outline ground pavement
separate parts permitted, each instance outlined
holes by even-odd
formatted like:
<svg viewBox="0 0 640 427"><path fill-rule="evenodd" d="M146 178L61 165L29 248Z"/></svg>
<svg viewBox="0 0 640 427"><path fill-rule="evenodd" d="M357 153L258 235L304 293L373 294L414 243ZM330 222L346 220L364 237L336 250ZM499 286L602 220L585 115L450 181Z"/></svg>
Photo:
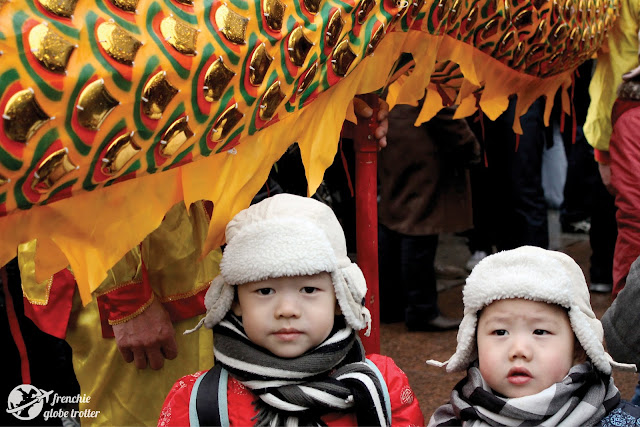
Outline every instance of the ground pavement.
<svg viewBox="0 0 640 427"><path fill-rule="evenodd" d="M448 374L442 369L427 365L425 361L429 359L445 361L455 352L457 331L439 332L408 332L403 323L381 324L381 353L393 358L397 364L407 375L427 421L436 408L447 402L453 386L463 377L465 373ZM550 248L562 251L572 256L582 268L588 281L589 277L588 270L591 251L587 235L561 233L557 220L557 212L550 212ZM465 280L438 280L440 309L446 316L462 317L463 310L462 299L462 286ZM464 238L449 234L441 236L437 258L438 263L464 267L469 254ZM638 378L638 374L614 371L614 380L621 393L623 399L631 400ZM591 304L599 319L610 304L610 295L591 293Z"/></svg>

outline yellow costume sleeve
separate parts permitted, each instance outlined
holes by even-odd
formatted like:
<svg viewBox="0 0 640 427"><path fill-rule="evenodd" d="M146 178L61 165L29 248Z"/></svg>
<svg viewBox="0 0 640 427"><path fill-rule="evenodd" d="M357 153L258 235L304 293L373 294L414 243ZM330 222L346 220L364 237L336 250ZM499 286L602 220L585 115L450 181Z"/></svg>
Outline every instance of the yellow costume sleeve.
<svg viewBox="0 0 640 427"><path fill-rule="evenodd" d="M584 128L584 133L587 140L594 148L603 151L609 151L609 144L612 130L611 121L611 111L616 98L616 91L622 80L622 74L639 65L638 58L639 51L638 36L640 28L640 0L621 0L620 15L609 32L604 48L598 53L595 70L590 83L589 92L591 99Z"/></svg>

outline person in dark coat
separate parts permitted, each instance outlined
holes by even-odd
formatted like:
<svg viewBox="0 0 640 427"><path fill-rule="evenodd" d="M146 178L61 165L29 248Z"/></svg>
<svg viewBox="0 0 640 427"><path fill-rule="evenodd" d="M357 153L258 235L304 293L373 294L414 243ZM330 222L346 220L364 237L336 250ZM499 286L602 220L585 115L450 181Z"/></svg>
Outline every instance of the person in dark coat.
<svg viewBox="0 0 640 427"><path fill-rule="evenodd" d="M437 300L435 259L439 233L464 231L472 227L472 213L469 176L467 166L479 160L479 143L465 120L453 120L455 109L445 108L430 121L414 126L422 106L422 101L417 105L396 105L389 113L388 146L380 153L378 162L379 190L379 257L381 321L388 322L404 321L410 330L448 330L457 328L460 320L446 317L439 310Z"/></svg>

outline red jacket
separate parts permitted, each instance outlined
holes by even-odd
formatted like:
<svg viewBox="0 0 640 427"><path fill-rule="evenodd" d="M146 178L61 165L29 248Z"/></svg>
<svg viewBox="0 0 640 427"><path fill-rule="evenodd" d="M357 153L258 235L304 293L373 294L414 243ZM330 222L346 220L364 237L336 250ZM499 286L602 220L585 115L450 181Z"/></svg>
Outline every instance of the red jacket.
<svg viewBox="0 0 640 427"><path fill-rule="evenodd" d="M424 417L406 376L404 372L397 366L391 358L382 355L372 354L367 357L377 366L385 380L389 392L393 426L425 426ZM182 378L175 383L165 400L159 420L158 426L189 426L189 404L192 389L197 378L207 372L203 371ZM256 396L242 384L230 375L227 386L228 408L230 426L250 426L254 424L253 418L257 413L252 402L256 400ZM355 413L344 414L338 413L333 413L324 416L321 420L329 426L358 426Z"/></svg>
<svg viewBox="0 0 640 427"><path fill-rule="evenodd" d="M625 94L627 98L618 98L614 104L611 118L613 129L609 146L610 152L611 184L615 191L616 218L618 231L613 261L613 289L612 296L615 298L625 285L630 268L632 264L640 254L640 191L638 187L640 176L640 140L638 134L640 123L640 83L631 81L621 85L621 94Z"/></svg>

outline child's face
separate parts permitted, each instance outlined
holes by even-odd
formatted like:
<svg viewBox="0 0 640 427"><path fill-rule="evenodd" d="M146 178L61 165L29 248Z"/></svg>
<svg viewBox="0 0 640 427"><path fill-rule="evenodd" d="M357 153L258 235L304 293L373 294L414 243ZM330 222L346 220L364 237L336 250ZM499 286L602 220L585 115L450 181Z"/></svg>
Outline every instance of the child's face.
<svg viewBox="0 0 640 427"><path fill-rule="evenodd" d="M238 301L233 307L234 314L241 317L248 338L254 343L283 358L294 358L319 345L328 337L333 327L336 310L336 299L331 277L327 272L310 276L283 277L248 283L237 287Z"/></svg>
<svg viewBox="0 0 640 427"><path fill-rule="evenodd" d="M566 311L558 305L521 299L507 299L493 302L482 311L477 327L477 342L480 372L487 383L496 392L510 398L526 396L535 394L562 380L573 365L575 337Z"/></svg>

